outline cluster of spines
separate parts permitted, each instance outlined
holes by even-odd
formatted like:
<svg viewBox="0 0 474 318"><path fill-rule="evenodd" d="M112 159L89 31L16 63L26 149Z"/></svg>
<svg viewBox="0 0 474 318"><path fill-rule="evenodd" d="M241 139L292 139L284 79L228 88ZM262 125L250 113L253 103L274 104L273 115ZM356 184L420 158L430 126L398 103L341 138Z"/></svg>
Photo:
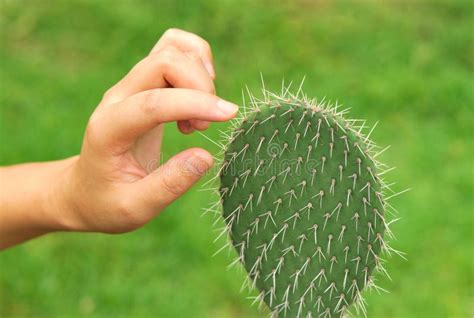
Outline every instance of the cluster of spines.
<svg viewBox="0 0 474 318"><path fill-rule="evenodd" d="M295 229L296 222L306 211L308 218L313 207L311 201L286 219L282 227L274 233L268 244L260 245L261 253L250 269L249 274L253 281L252 285L255 285L255 280L259 278L259 267L262 263L262 259L267 259L267 251L271 249L275 240L281 236L283 242L286 231L291 228L288 223L293 223L292 229ZM266 292L262 291L260 297L269 297L270 307L275 296L275 277L279 272L284 261L286 254L290 252L295 256L300 252L302 244L307 238L305 234L299 236L301 239L298 252L293 245L281 250L282 254L279 260L277 267L271 271L272 272L265 277L265 281L271 277L273 282L273 287ZM272 216L272 211L270 210L262 214L257 215L255 219L250 225L250 227L244 234L247 238L242 242L234 245L240 252L236 262L244 262L244 248L249 245L249 238L251 234L258 231L258 225L264 216L263 226L264 230L269 219L277 226ZM252 211L253 193L250 193L248 199L244 200L245 204L240 204L229 214L225 220L228 226L228 231L231 232L234 221L238 222L240 214L246 210L248 205ZM302 272L303 276L312 258L308 257L305 263L291 276L295 278L292 289L293 294L298 284L298 279ZM314 286L315 280L319 280L318 287L321 283L322 278L326 279L323 268L315 277L302 297L298 302L300 307L304 306L304 297L308 292L312 292L311 284ZM333 312L344 311L347 304L344 292L338 295L339 300ZM314 225L315 232L314 232L316 251L311 257L318 256L321 263L321 257L326 258L325 254L317 243L317 224ZM239 182L239 177L235 177L231 188L221 188L221 195L224 199L228 195L232 195L232 192ZM343 204L341 201L330 213L326 213L323 231L325 230L327 220L336 212L336 220L339 216L339 213ZM224 163L225 167L223 173L227 169L226 162L231 164L233 160L239 160L239 155L242 151L230 153L230 159ZM383 241L381 233L375 233L371 223L368 222L369 229L367 241L369 241L371 233L377 236L377 240ZM368 199L364 199L364 211L367 215L367 205L370 205L370 182L360 190L363 191L366 187L369 192ZM354 292L360 292L357 283L355 279L348 291L352 293L351 297L354 298ZM293 189L283 194L288 195L289 207L291 203L292 198L297 199L297 193ZM285 311L289 306L287 299L283 299L283 301L280 305L276 306L276 310L281 310ZM334 282L324 292L328 292L331 299L333 291L337 293L337 288ZM286 169L277 175L273 175L265 184L269 182L274 182L280 174L285 173L284 179L289 171ZM259 192L256 205L258 206L263 193L267 189L264 184ZM367 263L370 253L378 261L378 257L369 246L365 262ZM332 233L328 238L328 243L326 253L329 258L332 238ZM338 241L341 241L345 231L345 225L341 225L341 230L338 237ZM279 206L283 200L279 198L274 202L276 205L274 212L276 214ZM348 190L346 205L349 205L350 192L355 189L355 181L352 188ZM370 277L368 277L368 268L366 267L361 271L365 271L365 282L370 281ZM348 260L347 255L350 246L347 245L345 249L345 264ZM330 271L337 260L336 256L332 256ZM322 299L317 300L318 311L323 304ZM320 202L322 205L322 199L323 193L319 192L318 194L313 195L313 198L318 196L321 198ZM304 180L300 183L302 195L306 181ZM344 279L343 290L345 288L348 271L348 268ZM257 152L261 147L263 138L257 145ZM359 245L363 239L359 235L357 251L359 249ZM250 175L251 169L245 171L245 175ZM340 171L340 181L342 181L342 165ZM357 268L360 262L357 258L351 261L357 261ZM254 176L261 164L261 160L255 171ZM355 215L356 228L357 226L357 211ZM320 127L318 126L316 136L318 136ZM335 179L332 179L331 185L333 186ZM381 213L375 213L378 215L383 219ZM245 186L246 178L241 186ZM247 149L248 143L242 148ZM239 135L244 131L238 130ZM332 142L329 145L332 151ZM296 143L298 139L298 132L296 138ZM350 151L348 145L346 151ZM287 148L284 146L282 152ZM360 168L360 157L358 159ZM334 142L333 133L331 135ZM324 166L321 167L323 173ZM284 296L288 297L288 292ZM269 186L266 192L270 190ZM300 161L299 159L296 170ZM249 127L253 128L253 124ZM361 173L359 167L359 175ZM307 229L312 230L313 228Z"/></svg>
<svg viewBox="0 0 474 318"><path fill-rule="evenodd" d="M368 171L374 181L381 184L381 190L374 192L373 196L379 200L384 212L395 209L386 201L399 193L387 197L384 192L391 191L389 186L379 177L390 170L375 158L388 148L381 149L369 140L373 127L366 136L361 135L365 125L365 121L342 119L348 110L338 111L338 106L334 107L324 101L319 103L302 95L301 86L296 95L290 94L289 88L284 88L281 97L263 89L264 100L259 100L250 94L251 109L244 107L242 118L235 120L233 134L223 133L227 144L218 143L223 152L238 136L252 131L256 126L274 118L274 113L261 122L254 121L246 131L240 128L242 123L253 113L259 113L262 105L272 108L280 106L280 102L291 106L282 115L292 112L293 107L306 107L309 112L318 112L326 116L332 116L339 129L343 131L349 130L364 141L364 147L356 143L351 146L359 150L361 156L368 156L375 165L377 171L386 170L377 174L368 167ZM310 202L301 209L290 216L280 229L276 231L269 242L260 246L261 254L250 268L249 276L243 286L254 288L259 274L259 267L276 240L284 237L287 230L295 227L296 221L306 213L308 217L314 207ZM257 207L265 191L269 191L277 178L285 178L291 170L289 165L286 170L272 176L262 187L258 194L250 194L245 203L241 203L226 218L224 227L218 237L227 233L231 235L234 222L238 222L240 213L252 208L255 199ZM257 216L247 231L245 240L233 246L238 250L238 256L231 265L245 262L244 252L249 243L249 236L261 227L265 228L269 222L276 225L271 213L276 213L285 200L280 197L274 202L276 211L268 211ZM368 241L372 234L380 245L381 250L389 255L393 252L399 254L384 241L382 235L374 231L378 217L386 234L393 237L383 214L375 208L374 212L374 224L368 223ZM367 274L365 267L366 275L363 288L359 288L356 281L351 281L349 291L356 300L356 310L365 313L365 306L360 291L365 287L381 289L375 285L372 277ZM312 258L308 258L301 268L294 273L294 285L288 285L281 301L275 308L274 314L287 311L292 304L288 303L289 293L296 288L299 275L305 272ZM275 276L281 269L287 253L297 255L304 241L309 240L310 233L307 235L301 235L301 243L299 248L292 245L283 250L276 267L263 279L275 281ZM315 224L313 228L307 229L313 232L315 243L318 247L312 257L325 258L329 255L332 240L342 240L345 230L343 224L337 237L330 234L324 255L323 247L317 245L317 234L319 225ZM225 187L218 190L220 198L231 195L241 180L245 185L249 176L257 174L262 162L254 170L248 169L235 178L235 182L229 187ZM220 165L221 169L216 177L229 167L232 161L244 156L250 145L246 144L239 152L228 155L223 154L218 157L223 158ZM275 282L272 288L259 294L254 300L261 303L267 296L271 303L275 298ZM320 269L304 294L312 294L314 284L326 278L324 269ZM337 294L338 300L335 313L347 312L345 294ZM388 275L382 265L383 260L373 252L369 243L367 259L372 252L378 271ZM364 214L371 201L371 183L369 182L358 191L367 191L367 195L364 199ZM347 177L353 179L353 187L347 191L346 205L348 206L352 191L356 191L357 173ZM312 185L318 170L313 168L311 180L301 182L299 191L303 191L306 186ZM335 215L338 217L341 206L345 203L341 202L329 213L325 214L326 221ZM324 195L330 195L336 181L335 177L331 182L329 193L319 192L312 197L319 197L320 207ZM219 207L222 202L218 201L210 208L205 210L220 214ZM286 192L288 202L297 198L296 189ZM321 121L318 121L317 133L312 139L314 147L318 147L318 138ZM338 290L333 282L325 291L331 295ZM299 125L304 121L302 116L298 123L289 121L287 126L281 128L283 132L295 123ZM345 138L345 162L347 166L347 152L349 152L349 141ZM357 272L360 259L347 260L348 245L345 250L345 262L351 261L357 263ZM304 299L299 299L295 305L300 307L298 313L302 312L304 305ZM323 307L322 317L329 317L334 313ZM360 215L356 212L352 218L357 228ZM256 151L258 153L266 139L260 138ZM323 303L321 298L316 301L319 313ZM306 134L312 122L308 121L302 135ZM322 157L320 170L324 173L324 163L326 158ZM289 150L289 145L285 142L280 151ZM329 156L332 156L333 143L329 143ZM276 129L269 142L278 135L280 130ZM331 271L333 263L338 261L334 255L331 259ZM295 137L295 150L299 138L298 133ZM365 239L359 236L357 246ZM344 290L347 283L347 274L344 278ZM312 149L308 147L308 158ZM338 178L342 178L342 168ZM299 160L295 168L299 168ZM230 241L224 248L231 245ZM359 176L361 171L359 161ZM323 232L327 222L322 227Z"/></svg>

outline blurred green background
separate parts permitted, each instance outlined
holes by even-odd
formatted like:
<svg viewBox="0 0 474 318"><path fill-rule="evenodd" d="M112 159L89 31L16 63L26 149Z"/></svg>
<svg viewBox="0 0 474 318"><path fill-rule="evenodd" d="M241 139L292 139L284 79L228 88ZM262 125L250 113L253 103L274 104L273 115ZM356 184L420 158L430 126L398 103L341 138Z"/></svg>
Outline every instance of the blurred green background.
<svg viewBox="0 0 474 318"><path fill-rule="evenodd" d="M395 257L387 265L393 281L382 279L379 284L392 293L385 295L367 293L368 317L466 317L474 315L473 180L474 63L473 6L471 1L277 1L224 0L194 1L24 1L2 0L0 10L0 110L0 163L4 165L28 161L43 161L67 157L79 153L83 132L89 116L105 91L143 57L167 28L179 27L201 35L211 43L215 57L218 94L237 103L241 102L241 90L246 83L252 91L259 91L261 71L270 89L278 89L282 79L299 81L306 74L305 92L310 96L326 97L352 108L352 116L381 122L372 137L381 145L393 144L382 159L398 168L388 176L398 190L410 187L414 190L393 200L402 218L393 228L398 238L393 246L407 253L408 261ZM136 232L118 236L95 234L53 234L0 253L0 317L257 317L264 316L239 291L244 273L225 270L232 257L224 253L211 257L223 242L215 243L211 216L200 217L200 209L208 205L210 197L194 188L158 218ZM199 135L183 136L171 124L167 128L163 152L166 158L191 145L202 146L216 154L216 147ZM216 139L221 124L212 127L206 134Z"/></svg>

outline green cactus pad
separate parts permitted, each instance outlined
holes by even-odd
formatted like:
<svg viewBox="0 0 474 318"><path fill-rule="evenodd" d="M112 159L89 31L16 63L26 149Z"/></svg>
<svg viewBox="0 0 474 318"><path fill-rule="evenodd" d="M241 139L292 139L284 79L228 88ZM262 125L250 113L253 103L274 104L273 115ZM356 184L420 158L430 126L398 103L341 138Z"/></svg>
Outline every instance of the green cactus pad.
<svg viewBox="0 0 474 318"><path fill-rule="evenodd" d="M371 143L357 131L334 108L321 106L307 100L274 98L261 103L243 118L231 135L231 140L226 150L220 173L221 184L220 193L223 206L223 215L231 241L238 254L238 259L244 266L249 276L249 285L258 289L260 295L257 299L267 304L274 316L299 317L343 317L352 303L361 301L361 291L372 283L372 272L381 264L379 255L386 247L383 239L386 228L384 217L384 203L381 189L383 184L377 175L378 171L370 153Z"/></svg>

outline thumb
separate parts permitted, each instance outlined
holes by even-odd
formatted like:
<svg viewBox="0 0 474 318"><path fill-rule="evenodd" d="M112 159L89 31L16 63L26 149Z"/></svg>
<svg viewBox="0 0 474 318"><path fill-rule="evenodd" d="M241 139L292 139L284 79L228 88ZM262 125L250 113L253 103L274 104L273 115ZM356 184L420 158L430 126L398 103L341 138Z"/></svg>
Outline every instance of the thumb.
<svg viewBox="0 0 474 318"><path fill-rule="evenodd" d="M137 189L144 197L144 202L147 206L147 210L153 210L154 214L160 211L181 196L205 174L209 170L213 163L213 157L206 151L199 148L190 148L176 155L170 159L163 165L143 179L136 183Z"/></svg>

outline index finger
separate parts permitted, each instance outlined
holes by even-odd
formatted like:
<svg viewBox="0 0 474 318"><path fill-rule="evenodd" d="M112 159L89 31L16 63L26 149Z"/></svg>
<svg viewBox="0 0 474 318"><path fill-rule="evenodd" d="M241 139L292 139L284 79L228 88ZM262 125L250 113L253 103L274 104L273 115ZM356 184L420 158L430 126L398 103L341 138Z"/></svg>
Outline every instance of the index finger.
<svg viewBox="0 0 474 318"><path fill-rule="evenodd" d="M235 117L238 107L212 94L190 89L166 88L162 89L155 89L138 93L116 104L110 105L101 109L92 117L89 126L91 132L96 132L93 139L99 144L100 148L108 148L107 145L114 144L116 152L126 151L135 140L161 123L174 121L196 119L208 121L226 121Z"/></svg>

